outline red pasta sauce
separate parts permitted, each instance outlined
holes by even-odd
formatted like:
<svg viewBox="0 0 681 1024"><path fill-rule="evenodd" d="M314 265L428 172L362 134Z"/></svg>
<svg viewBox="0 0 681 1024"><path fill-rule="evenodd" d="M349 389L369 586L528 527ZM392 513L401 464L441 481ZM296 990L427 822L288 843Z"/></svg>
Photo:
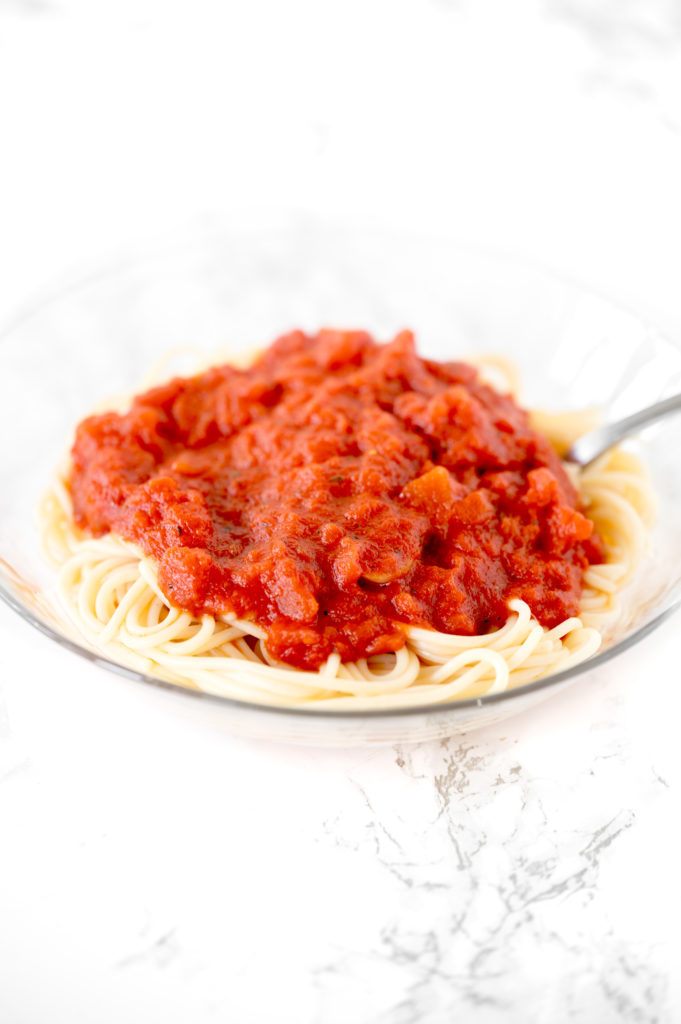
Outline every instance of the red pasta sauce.
<svg viewBox="0 0 681 1024"><path fill-rule="evenodd" d="M509 599L522 598L542 625L550 628L578 612L584 568L603 558L603 545L579 507L578 496L548 440L530 427L528 416L511 398L482 383L475 368L461 362L436 362L418 357L408 330L383 346L361 331L321 330L315 337L296 331L279 338L246 369L220 365L192 378L176 378L135 398L127 414L107 413L86 418L77 428L70 481L76 524L97 537L111 532L136 543L157 562L159 583L170 603L198 615L234 612L266 629L268 651L275 659L302 668L317 669L334 650L345 662L401 648L409 624L468 635L488 632L507 621Z"/></svg>

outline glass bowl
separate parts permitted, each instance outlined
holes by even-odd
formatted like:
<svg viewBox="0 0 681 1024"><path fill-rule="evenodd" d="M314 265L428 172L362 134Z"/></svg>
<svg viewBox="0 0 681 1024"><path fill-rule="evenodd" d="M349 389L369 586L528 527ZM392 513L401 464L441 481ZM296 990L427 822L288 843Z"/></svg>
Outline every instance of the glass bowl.
<svg viewBox="0 0 681 1024"><path fill-rule="evenodd" d="M324 325L365 327L384 341L403 326L415 329L420 352L439 359L493 352L512 358L521 374L523 404L563 410L602 404L608 417L618 417L681 389L681 350L634 314L540 270L439 239L361 233L306 223L264 231L215 230L179 239L159 252L132 259L34 304L0 336L0 596L25 619L73 653L153 687L158 699L183 703L181 711L220 719L235 733L303 743L349 745L439 738L494 722L530 706L623 653L667 617L681 600L681 458L681 417L651 429L639 446L652 475L660 506L650 558L624 596L625 615L619 634L587 663L516 689L479 699L391 711L345 712L318 709L273 709L191 691L112 663L77 635L55 598L53 570L43 562L35 516L38 502L68 444L74 424L106 396L136 388L156 361L175 348L248 352L294 326L312 330Z"/></svg>

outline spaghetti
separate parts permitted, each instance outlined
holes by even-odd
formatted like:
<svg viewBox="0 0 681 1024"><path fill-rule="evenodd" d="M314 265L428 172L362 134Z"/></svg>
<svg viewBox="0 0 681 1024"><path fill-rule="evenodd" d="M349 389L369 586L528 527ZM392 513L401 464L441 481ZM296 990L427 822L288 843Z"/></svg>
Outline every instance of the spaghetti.
<svg viewBox="0 0 681 1024"><path fill-rule="evenodd" d="M580 570L582 589L577 612L550 623L538 621L526 600L516 595L507 599L504 620L486 631L445 632L426 622L404 622L402 646L343 661L337 649L328 654L320 666L302 668L274 658L268 643L268 623L230 611L186 610L169 601L159 579L157 557L110 531L96 538L74 522L70 469L57 480L43 503L44 543L53 562L59 566L59 592L71 616L91 644L119 662L146 673L221 696L273 705L357 709L400 707L441 702L495 692L523 684L578 663L591 656L616 627L620 614L617 594L630 579L645 552L653 510L649 484L639 462L622 450L610 453L575 479L581 505L605 544L605 559L595 558ZM581 420L570 417L542 417L543 434L560 442L583 431Z"/></svg>

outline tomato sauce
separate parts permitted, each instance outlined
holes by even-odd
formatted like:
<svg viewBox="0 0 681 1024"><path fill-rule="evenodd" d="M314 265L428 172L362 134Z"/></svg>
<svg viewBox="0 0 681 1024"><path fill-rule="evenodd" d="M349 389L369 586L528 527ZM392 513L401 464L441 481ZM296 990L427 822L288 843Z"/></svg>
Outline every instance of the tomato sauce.
<svg viewBox="0 0 681 1024"><path fill-rule="evenodd" d="M346 661L400 648L409 624L468 635L487 632L507 621L509 599L523 598L543 625L551 627L578 612L584 568L603 557L602 543L579 508L577 495L549 441L532 429L526 414L511 397L492 390L465 362L432 362L416 355L412 333L405 331L383 346L361 331L321 330L315 337L296 331L279 338L245 370L221 365L192 378L176 378L135 398L129 411L92 416L77 426L70 481L76 525L99 537L109 531L136 543L157 561L159 584L170 602L195 614L234 612L259 624L267 631L266 647L274 658L301 668L317 669L334 650Z"/></svg>

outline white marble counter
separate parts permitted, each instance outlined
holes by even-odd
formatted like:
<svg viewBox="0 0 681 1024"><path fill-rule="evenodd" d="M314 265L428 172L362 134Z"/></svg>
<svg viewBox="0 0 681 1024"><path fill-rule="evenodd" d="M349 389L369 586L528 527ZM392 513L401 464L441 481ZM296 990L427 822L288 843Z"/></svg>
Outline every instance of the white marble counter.
<svg viewBox="0 0 681 1024"><path fill-rule="evenodd" d="M514 1021L672 1022L678 1017L678 795L681 778L678 693L677 620L611 667L530 713L492 728L439 744L342 752L294 749L235 740L140 697L137 686L80 663L4 613L0 618L0 670L11 715L12 743L0 782L2 1018L12 1024L141 1021L183 1024L187 1021L392 1022Z"/></svg>
<svg viewBox="0 0 681 1024"><path fill-rule="evenodd" d="M236 740L152 696L57 649L2 606L0 613L0 1020L5 1024L211 1024L219 1021L306 1024L561 1024L669 1024L681 1018L678 811L681 786L679 616L620 660L533 711L494 727L437 745L348 751L304 750ZM299 208L368 222L442 228L552 265L632 304L672 332L681 328L681 32L676 3L561 0L306 3L119 3L116 7L79 0L0 0L0 134L7 157L0 160L0 314L5 317L44 283L133 239L249 207Z"/></svg>

